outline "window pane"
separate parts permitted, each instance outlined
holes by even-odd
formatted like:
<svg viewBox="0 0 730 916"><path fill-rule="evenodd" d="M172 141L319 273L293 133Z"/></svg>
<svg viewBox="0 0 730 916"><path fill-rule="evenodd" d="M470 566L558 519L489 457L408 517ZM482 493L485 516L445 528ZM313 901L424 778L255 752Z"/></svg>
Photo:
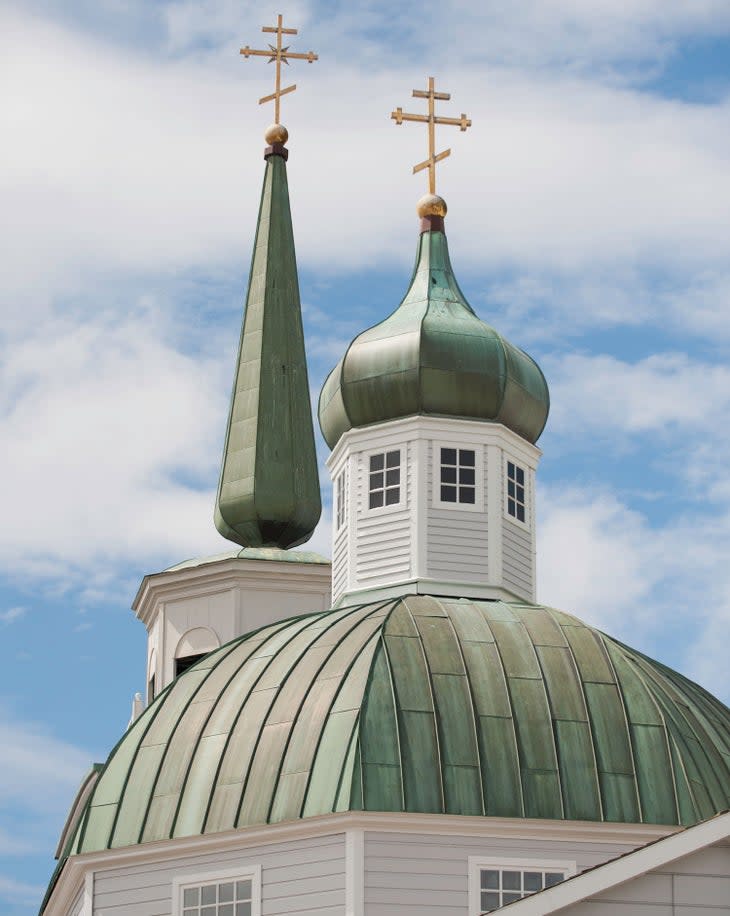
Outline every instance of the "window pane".
<svg viewBox="0 0 730 916"><path fill-rule="evenodd" d="M214 904L210 906L202 907L200 911L201 916L216 916L216 912L217 908Z"/></svg>
<svg viewBox="0 0 730 916"><path fill-rule="evenodd" d="M186 906L197 905L199 902L199 897L200 889L197 887L193 888L185 889L183 895L183 905Z"/></svg>
<svg viewBox="0 0 730 916"><path fill-rule="evenodd" d="M370 492L369 501L369 508L373 508L382 507L384 501L383 490L371 493Z"/></svg>
<svg viewBox="0 0 730 916"><path fill-rule="evenodd" d="M195 908L187 909L186 908L183 912L183 916L198 916L199 912L197 905Z"/></svg>
<svg viewBox="0 0 730 916"><path fill-rule="evenodd" d="M515 485L512 481L508 481L508 496L513 497L515 496ZM371 474L371 478L372 480L372 476Z"/></svg>
<svg viewBox="0 0 730 916"><path fill-rule="evenodd" d="M536 872L524 872L524 891L534 892L542 889L542 873Z"/></svg>
<svg viewBox="0 0 730 916"><path fill-rule="evenodd" d="M456 502L456 486L441 486L441 502Z"/></svg>
<svg viewBox="0 0 730 916"><path fill-rule="evenodd" d="M385 504L390 505L397 504L400 500L400 487L396 487L391 489L386 490L385 499Z"/></svg>
<svg viewBox="0 0 730 916"><path fill-rule="evenodd" d="M482 889L499 889L499 872L495 870L482 870L481 875L481 883Z"/></svg>
<svg viewBox="0 0 730 916"><path fill-rule="evenodd" d="M456 467L441 467L441 483L456 483L457 475L457 471Z"/></svg>
<svg viewBox="0 0 730 916"><path fill-rule="evenodd" d="M457 454L456 449L448 448L441 448L441 463L444 464L456 465L457 462L456 455Z"/></svg>
<svg viewBox="0 0 730 916"><path fill-rule="evenodd" d="M400 451L398 450L387 452L386 459L386 465L388 468L399 467L400 463Z"/></svg>
<svg viewBox="0 0 730 916"><path fill-rule="evenodd" d="M252 911L250 902L246 902L242 903L236 903L236 916L251 916Z"/></svg>
<svg viewBox="0 0 730 916"><path fill-rule="evenodd" d="M219 905L218 911L218 916L234 916L234 907L233 903Z"/></svg>
<svg viewBox="0 0 730 916"><path fill-rule="evenodd" d="M392 469L386 472L386 486L398 485L400 482L400 468Z"/></svg>
<svg viewBox="0 0 730 916"><path fill-rule="evenodd" d="M521 890L521 873L518 871L502 871L502 888L505 890Z"/></svg>
<svg viewBox="0 0 730 916"><path fill-rule="evenodd" d="M508 462L508 477L514 479L515 477L515 467L514 463L510 462Z"/></svg>
<svg viewBox="0 0 730 916"><path fill-rule="evenodd" d="M216 903L216 897L217 885L209 885L201 887L201 904L207 904Z"/></svg>
<svg viewBox="0 0 730 916"><path fill-rule="evenodd" d="M382 454L370 455L370 471L375 471L382 470L384 466L384 455Z"/></svg>
<svg viewBox="0 0 730 916"><path fill-rule="evenodd" d="M519 485L524 485L524 471L521 467L516 467L516 480Z"/></svg>
<svg viewBox="0 0 730 916"><path fill-rule="evenodd" d="M497 909L500 905L499 894L490 892L482 892L481 897L481 909L484 911L491 911Z"/></svg>
<svg viewBox="0 0 730 916"><path fill-rule="evenodd" d="M525 499L525 493L524 488L518 485L516 488L516 497L518 501L524 503Z"/></svg>
<svg viewBox="0 0 730 916"><path fill-rule="evenodd" d="M232 902L234 898L234 885L231 881L230 883L219 884L219 902L225 903L228 902Z"/></svg>
<svg viewBox="0 0 730 916"><path fill-rule="evenodd" d="M545 887L550 887L555 885L561 882L564 878L564 873L547 873L545 876Z"/></svg>
<svg viewBox="0 0 730 916"><path fill-rule="evenodd" d="M505 906L510 903L512 903L522 899L522 895L519 893L510 893L504 892L502 898L502 905Z"/></svg>
<svg viewBox="0 0 730 916"><path fill-rule="evenodd" d="M369 484L370 490L384 487L384 475L382 471L377 473L370 473Z"/></svg>
<svg viewBox="0 0 730 916"><path fill-rule="evenodd" d="M251 880L246 880L237 882L236 887L236 896L238 900L247 900L251 898L252 892L252 884Z"/></svg>
<svg viewBox="0 0 730 916"><path fill-rule="evenodd" d="M519 521L525 521L525 511L524 506L517 504L517 511L516 516Z"/></svg>
<svg viewBox="0 0 730 916"><path fill-rule="evenodd" d="M459 450L459 463L463 466L475 467L475 452L472 450Z"/></svg>
<svg viewBox="0 0 730 916"><path fill-rule="evenodd" d="M459 487L459 502L467 504L475 504L475 491L473 487Z"/></svg>
<svg viewBox="0 0 730 916"><path fill-rule="evenodd" d="M475 483L475 473L474 469L470 468L461 468L459 476L459 482L463 484L474 485Z"/></svg>
<svg viewBox="0 0 730 916"><path fill-rule="evenodd" d="M516 505L513 499L508 499L508 514L514 517L516 514Z"/></svg>

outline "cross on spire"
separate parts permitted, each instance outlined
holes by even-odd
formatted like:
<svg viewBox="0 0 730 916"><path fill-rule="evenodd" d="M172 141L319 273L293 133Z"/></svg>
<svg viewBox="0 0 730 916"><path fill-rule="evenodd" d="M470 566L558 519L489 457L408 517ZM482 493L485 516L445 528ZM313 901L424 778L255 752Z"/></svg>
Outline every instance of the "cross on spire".
<svg viewBox="0 0 730 916"><path fill-rule="evenodd" d="M308 64L318 60L318 55L311 51L304 53L294 53L289 50L289 46L283 46L282 39L284 35L297 35L298 29L283 28L283 16L279 13L276 27L262 27L262 33L276 33L276 46L269 44L269 50L252 50L248 45L239 51L246 58L253 56L269 57L269 63L275 62L276 66L275 85L275 92L260 99L259 105L273 100L275 104L275 124L280 122L280 97L296 90L296 83L281 90L281 63L289 65L289 61L293 59L307 60Z"/></svg>
<svg viewBox="0 0 730 916"><path fill-rule="evenodd" d="M429 194L436 194L436 164L451 155L451 148L436 154L435 149L435 125L449 125L458 126L462 132L472 125L472 121L464 113L458 118L439 117L435 115L435 102L451 100L450 93L435 92L435 77L428 77L428 91L418 90L413 89L412 94L414 98L424 98L428 100L428 115L404 113L400 107L391 113L391 117L399 125L406 121L420 122L428 124L428 144L429 154L427 159L413 167L413 174L428 168L429 176Z"/></svg>

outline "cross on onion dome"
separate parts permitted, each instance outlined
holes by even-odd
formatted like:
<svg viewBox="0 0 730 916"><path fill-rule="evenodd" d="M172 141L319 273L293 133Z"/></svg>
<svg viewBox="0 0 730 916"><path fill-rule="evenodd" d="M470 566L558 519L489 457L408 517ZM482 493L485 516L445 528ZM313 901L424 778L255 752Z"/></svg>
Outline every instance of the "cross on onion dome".
<svg viewBox="0 0 730 916"><path fill-rule="evenodd" d="M424 98L428 100L428 115L405 113L400 107L391 113L391 117L399 126L406 121L426 123L428 127L428 146L429 154L427 159L413 167L413 174L428 168L429 176L429 194L436 194L436 164L451 155L451 148L436 154L435 149L435 125L449 125L458 126L462 132L472 125L472 121L463 112L459 118L439 117L435 115L435 102L451 100L450 93L435 92L435 77L428 77L428 91L418 90L413 90L412 95L416 98Z"/></svg>
<svg viewBox="0 0 730 916"><path fill-rule="evenodd" d="M283 47L282 40L283 35L297 35L298 29L283 28L283 16L279 13L276 27L262 27L262 33L276 33L276 46L269 44L269 50L255 50L247 46L241 49L240 53L246 58L253 56L269 57L268 63L276 63L275 92L260 99L259 105L273 100L275 104L275 123L279 125L280 117L280 97L296 90L296 83L283 89L281 87L281 63L288 65L291 59L306 60L309 64L319 59L318 55L311 51L304 53L295 53L290 51L289 46Z"/></svg>

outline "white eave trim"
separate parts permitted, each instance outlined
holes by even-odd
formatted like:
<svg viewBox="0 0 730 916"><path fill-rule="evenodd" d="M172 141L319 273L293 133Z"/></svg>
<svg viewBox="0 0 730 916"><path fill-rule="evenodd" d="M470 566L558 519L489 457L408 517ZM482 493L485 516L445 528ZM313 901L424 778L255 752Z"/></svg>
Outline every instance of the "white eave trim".
<svg viewBox="0 0 730 916"><path fill-rule="evenodd" d="M502 908L511 910L510 916L546 916L604 892L678 860L730 837L730 810L701 823L672 834L596 867L562 883Z"/></svg>
<svg viewBox="0 0 730 916"><path fill-rule="evenodd" d="M74 855L67 859L47 904L46 912L65 912L88 871L96 871L141 863L148 863L186 856L277 843L304 838L346 833L352 831L394 832L464 837L533 839L543 837L568 842L615 843L642 846L676 831L677 827L639 824L619 824L604 822L568 822L560 820L396 813L342 812L274 824L182 838L163 840L113 849Z"/></svg>

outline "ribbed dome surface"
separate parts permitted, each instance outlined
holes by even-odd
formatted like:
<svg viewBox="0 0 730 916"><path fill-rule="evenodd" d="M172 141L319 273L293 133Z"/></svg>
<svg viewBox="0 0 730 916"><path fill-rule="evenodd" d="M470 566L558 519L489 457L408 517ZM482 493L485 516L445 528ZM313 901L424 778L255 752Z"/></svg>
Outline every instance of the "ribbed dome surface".
<svg viewBox="0 0 730 916"><path fill-rule="evenodd" d="M332 449L343 433L352 428L416 414L432 414L500 422L534 444L544 428L549 408L549 393L544 377L535 361L478 318L462 294L451 268L446 238L442 231L427 231L420 236L415 269L408 292L398 309L381 323L357 336L324 384L319 401L319 421L325 440Z"/></svg>
<svg viewBox="0 0 730 916"><path fill-rule="evenodd" d="M689 825L726 809L730 802L730 710L691 681L561 612L535 605L415 596L291 619L238 639L212 653L176 680L138 719L111 754L69 851L84 852L354 809Z"/></svg>

